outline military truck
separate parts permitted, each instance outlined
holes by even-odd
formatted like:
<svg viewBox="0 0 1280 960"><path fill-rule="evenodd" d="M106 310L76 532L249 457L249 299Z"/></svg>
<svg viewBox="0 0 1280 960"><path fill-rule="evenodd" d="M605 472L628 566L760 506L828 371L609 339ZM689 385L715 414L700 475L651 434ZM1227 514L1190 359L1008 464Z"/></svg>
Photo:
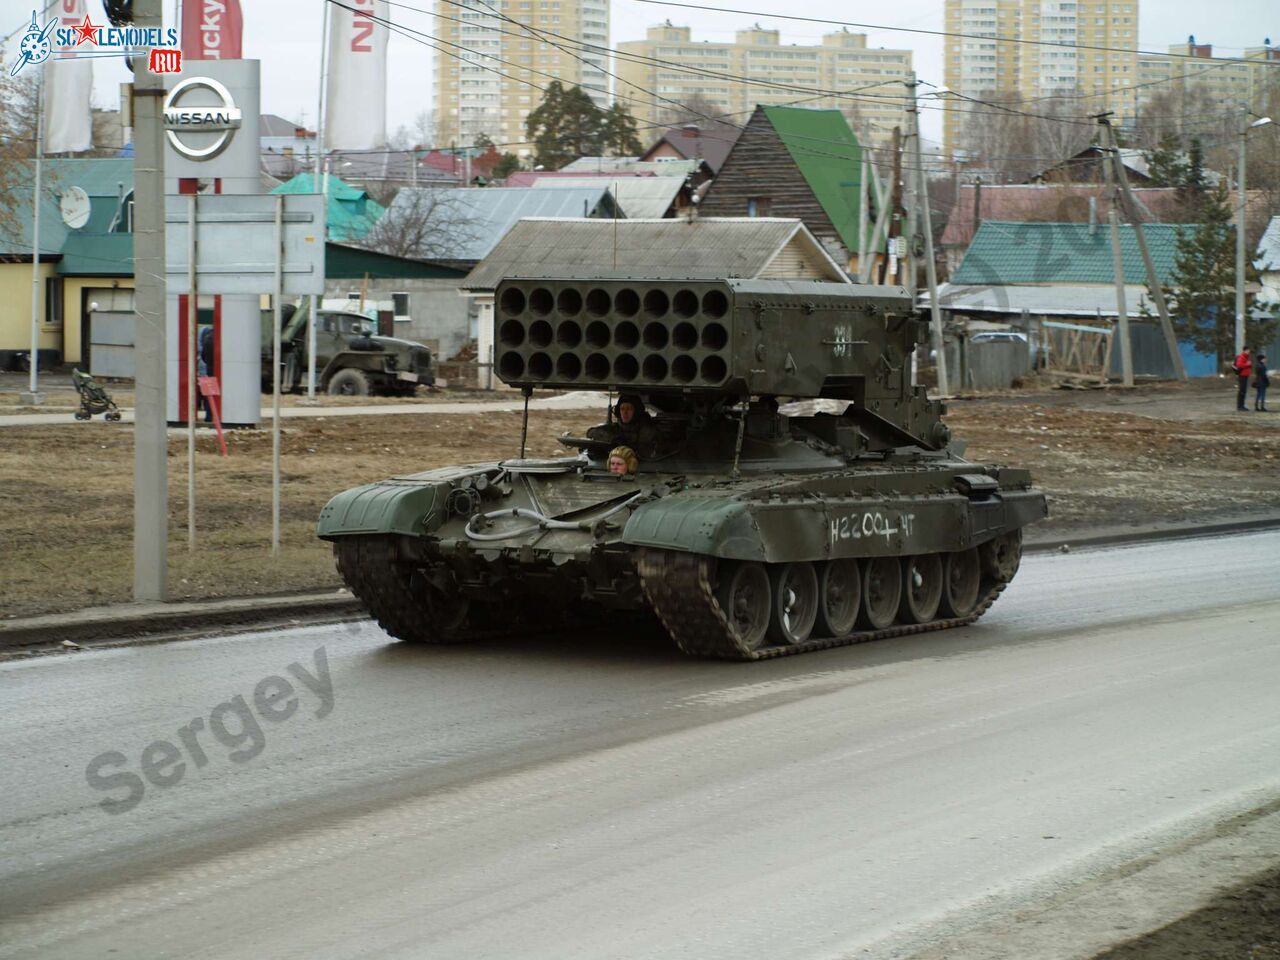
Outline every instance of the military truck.
<svg viewBox="0 0 1280 960"><path fill-rule="evenodd" d="M1046 501L1023 468L969 462L942 419L945 407L912 382L911 354L928 329L902 288L795 281L592 281L549 278L504 280L496 289L495 333L497 375L529 397L538 389L585 389L625 395L586 436L561 436L568 456L526 458L527 408L517 454L501 461L452 466L381 481L338 494L322 510L317 534L332 542L341 577L389 634L412 642L448 643L529 630L610 610L650 610L683 652L696 656L751 660L972 623L1010 583L1020 564L1022 527L1047 515ZM653 410L637 429L635 409Z"/></svg>
<svg viewBox="0 0 1280 960"><path fill-rule="evenodd" d="M316 389L335 395L365 395L408 396L414 394L418 385L432 385L435 381L431 350L424 345L413 341L377 335L375 322L357 313L320 309L316 334ZM282 307L282 392L295 392L305 384L308 356L307 333L309 310L305 300L301 305L287 304ZM263 311L262 336L262 380L264 392L272 389L272 311Z"/></svg>

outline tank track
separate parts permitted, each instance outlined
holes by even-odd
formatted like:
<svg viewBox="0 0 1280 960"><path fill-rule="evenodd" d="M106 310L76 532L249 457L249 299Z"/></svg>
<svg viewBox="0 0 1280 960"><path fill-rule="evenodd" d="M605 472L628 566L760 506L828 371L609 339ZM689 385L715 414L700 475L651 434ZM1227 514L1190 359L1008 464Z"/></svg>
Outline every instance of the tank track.
<svg viewBox="0 0 1280 960"><path fill-rule="evenodd" d="M644 595L670 635L684 653L695 657L747 661L753 661L794 655L859 643L951 628L973 623L983 615L1008 584L984 577L978 604L973 613L963 617L937 619L921 624L898 624L879 630L857 631L842 637L812 638L802 643L773 645L752 649L744 645L731 628L714 595L711 558L696 554L647 548L639 553L637 567Z"/></svg>
<svg viewBox="0 0 1280 960"><path fill-rule="evenodd" d="M418 643L439 644L455 644L468 642L489 635L493 632L468 628L446 633L434 629L434 619L423 598L412 591L396 559L394 539L389 537L351 536L334 540L334 554L338 572L355 596L387 633L402 640Z"/></svg>

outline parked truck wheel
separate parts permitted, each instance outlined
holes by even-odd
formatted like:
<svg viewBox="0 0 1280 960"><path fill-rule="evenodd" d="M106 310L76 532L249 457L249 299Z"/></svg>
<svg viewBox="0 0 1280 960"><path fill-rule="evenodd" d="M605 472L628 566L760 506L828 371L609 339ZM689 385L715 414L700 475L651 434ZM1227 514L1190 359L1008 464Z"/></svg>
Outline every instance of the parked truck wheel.
<svg viewBox="0 0 1280 960"><path fill-rule="evenodd" d="M367 396L370 392L369 380L363 371L351 368L339 370L331 377L328 384L327 391L330 395L353 396Z"/></svg>

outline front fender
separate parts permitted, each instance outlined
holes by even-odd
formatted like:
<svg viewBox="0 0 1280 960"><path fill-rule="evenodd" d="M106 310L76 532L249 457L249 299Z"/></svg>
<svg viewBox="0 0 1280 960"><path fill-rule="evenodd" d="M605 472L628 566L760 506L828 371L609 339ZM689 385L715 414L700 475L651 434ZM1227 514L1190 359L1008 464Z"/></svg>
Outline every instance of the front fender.
<svg viewBox="0 0 1280 960"><path fill-rule="evenodd" d="M445 498L450 488L448 483L407 480L386 480L341 492L328 502L320 513L317 534L321 539L332 539L343 535L400 534L415 536L430 533L439 527L445 520Z"/></svg>
<svg viewBox="0 0 1280 960"><path fill-rule="evenodd" d="M634 510L623 531L623 541L629 545L642 546L742 560L766 560L766 549L755 520L746 503L725 497L686 496L674 495L644 504Z"/></svg>

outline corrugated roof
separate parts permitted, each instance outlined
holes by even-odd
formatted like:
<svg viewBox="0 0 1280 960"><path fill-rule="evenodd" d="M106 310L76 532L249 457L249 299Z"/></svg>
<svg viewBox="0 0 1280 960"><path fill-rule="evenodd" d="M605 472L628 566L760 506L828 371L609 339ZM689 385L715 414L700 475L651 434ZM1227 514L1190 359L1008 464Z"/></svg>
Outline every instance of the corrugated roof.
<svg viewBox="0 0 1280 960"><path fill-rule="evenodd" d="M862 151L845 117L839 110L776 106L763 108L766 116L783 141L815 196L826 212L846 248L852 252L858 249L859 187Z"/></svg>
<svg viewBox="0 0 1280 960"><path fill-rule="evenodd" d="M1034 315L1085 317L1117 317L1115 288L1111 284L1095 286L1049 285L999 286L945 283L939 287L939 303L943 309L981 313L1020 314L1025 310ZM1156 310L1147 298L1145 286L1134 285L1125 287L1127 316L1134 317L1141 315L1143 304L1152 314ZM920 298L921 308L928 309L929 297L927 291Z"/></svg>
<svg viewBox="0 0 1280 960"><path fill-rule="evenodd" d="M684 183L682 179L671 177L646 177L620 176L606 182L627 219L663 218L671 207ZM584 178L563 177L536 180L533 185L536 189L544 189L600 186L599 178L593 176Z"/></svg>
<svg viewBox="0 0 1280 960"><path fill-rule="evenodd" d="M353 186L330 174L328 185L328 235L330 240L341 242L358 240L364 237L386 210L370 197L368 193ZM300 173L272 190L272 194L311 194L323 192L323 178L319 178L310 173Z"/></svg>
<svg viewBox="0 0 1280 960"><path fill-rule="evenodd" d="M69 236L105 232L117 210L120 191L129 192L133 184L133 160L118 158L45 159L42 164L40 219L40 251L42 257L59 255ZM24 200L15 205L13 221L0 227L0 255L30 257L32 244L32 215L30 199L34 183L34 162L18 160L15 164L17 192ZM78 231L69 230L61 219L59 200L61 194L71 186L80 186L90 197L90 221Z"/></svg>
<svg viewBox="0 0 1280 960"><path fill-rule="evenodd" d="M1257 256L1253 264L1257 270L1265 272L1280 271L1280 215L1271 218L1265 231L1258 244Z"/></svg>
<svg viewBox="0 0 1280 960"><path fill-rule="evenodd" d="M458 224L456 246L447 258L451 261L479 261L485 258L517 221L527 217L579 218L613 216L614 200L607 184L594 184L588 187L554 188L468 188L447 190L450 205L449 218ZM436 193L431 188L415 190L408 188L400 191L390 208L392 215L399 209L412 209L412 204L424 202L414 195Z"/></svg>
<svg viewBox="0 0 1280 960"><path fill-rule="evenodd" d="M1069 223L1029 223L985 220L971 243L959 268L951 279L953 283L987 285L1077 283L1099 284L1113 282L1114 273L1109 230L1104 224L1091 231L1089 224ZM1168 283L1172 271L1178 230L1195 230L1194 225L1152 223L1142 226L1158 276L1162 282ZM1146 284L1146 274L1132 225L1123 225L1120 229L1124 282L1130 284Z"/></svg>
<svg viewBox="0 0 1280 960"><path fill-rule="evenodd" d="M660 176L672 176L685 177L697 168L698 162L694 160L641 161L635 158L623 157L581 157L560 168L562 172L613 172L622 171L647 172Z"/></svg>
<svg viewBox="0 0 1280 960"><path fill-rule="evenodd" d="M113 276L128 277L133 276L133 233L80 234L72 231L62 246L62 258L57 267L57 274L65 276Z"/></svg>
<svg viewBox="0 0 1280 960"><path fill-rule="evenodd" d="M784 218L680 218L636 220L584 220L524 219L515 224L498 245L462 282L463 289L492 290L506 276L553 276L603 279L641 277L704 279L758 276L793 237L827 267L833 282L848 282L846 277L799 220Z"/></svg>

